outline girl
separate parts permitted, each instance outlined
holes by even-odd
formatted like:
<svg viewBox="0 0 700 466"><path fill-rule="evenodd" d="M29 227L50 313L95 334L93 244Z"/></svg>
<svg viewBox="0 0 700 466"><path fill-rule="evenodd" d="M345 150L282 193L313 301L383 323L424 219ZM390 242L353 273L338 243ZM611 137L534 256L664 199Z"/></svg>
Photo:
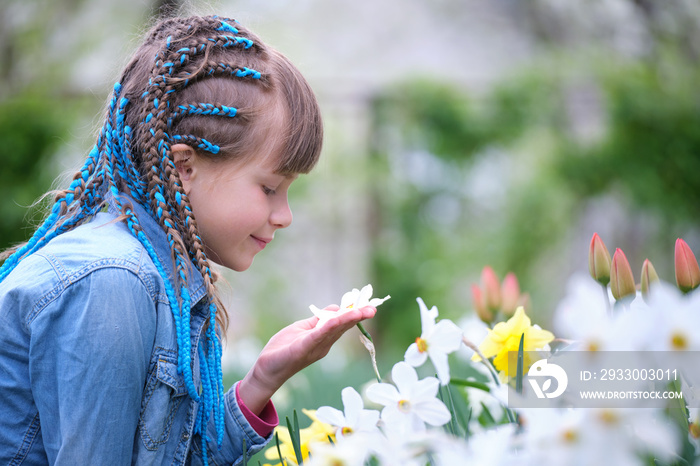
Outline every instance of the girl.
<svg viewBox="0 0 700 466"><path fill-rule="evenodd" d="M225 310L217 296L212 261L237 271L247 270L256 255L274 238L275 231L292 223L286 192L298 174L309 172L317 162L321 147L322 129L318 105L307 83L289 61L233 20L213 16L166 20L155 26L123 72L115 87L97 143L67 189L57 192L51 213L27 243L5 252L0 279L0 464L234 464L265 446L278 420L270 396L293 374L326 355L333 343L348 329L377 312L370 307L343 314L316 329L316 316L293 324L274 335L244 379L225 392L222 382L220 337L228 324Z"/></svg>

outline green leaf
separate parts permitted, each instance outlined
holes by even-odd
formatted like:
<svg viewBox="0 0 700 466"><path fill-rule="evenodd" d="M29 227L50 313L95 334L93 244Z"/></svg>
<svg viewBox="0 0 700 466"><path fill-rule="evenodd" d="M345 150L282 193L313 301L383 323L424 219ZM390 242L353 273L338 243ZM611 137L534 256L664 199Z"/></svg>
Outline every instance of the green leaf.
<svg viewBox="0 0 700 466"><path fill-rule="evenodd" d="M523 333L520 340L517 358L516 386L516 391L518 394L522 394L523 365L524 365L523 357L524 339L524 333Z"/></svg>
<svg viewBox="0 0 700 466"><path fill-rule="evenodd" d="M490 388L487 384L475 381L465 380L466 379L450 378L450 384L467 387L475 388L486 392L490 392Z"/></svg>
<svg viewBox="0 0 700 466"><path fill-rule="evenodd" d="M277 432L275 432L275 438L276 446L279 458L280 458L280 462L281 466L286 466L286 464L281 453L281 450L279 441L279 437Z"/></svg>
<svg viewBox="0 0 700 466"><path fill-rule="evenodd" d="M242 455L243 459L242 466L247 466L248 463L248 459L246 442L245 438L243 438L242 445L242 450L243 454Z"/></svg>
<svg viewBox="0 0 700 466"><path fill-rule="evenodd" d="M290 436L290 437L297 461L298 466L303 464L303 456L301 451L300 432L297 412L295 409L293 412L294 423L293 427L288 417L286 417L286 421Z"/></svg>

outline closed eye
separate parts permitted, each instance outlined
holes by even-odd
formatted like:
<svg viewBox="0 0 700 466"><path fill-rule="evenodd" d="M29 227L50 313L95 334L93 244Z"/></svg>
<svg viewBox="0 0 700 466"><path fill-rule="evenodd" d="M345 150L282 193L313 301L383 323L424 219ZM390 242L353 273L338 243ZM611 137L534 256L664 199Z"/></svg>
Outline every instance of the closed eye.
<svg viewBox="0 0 700 466"><path fill-rule="evenodd" d="M267 196L276 194L276 190L267 186L263 185L262 188L263 191Z"/></svg>

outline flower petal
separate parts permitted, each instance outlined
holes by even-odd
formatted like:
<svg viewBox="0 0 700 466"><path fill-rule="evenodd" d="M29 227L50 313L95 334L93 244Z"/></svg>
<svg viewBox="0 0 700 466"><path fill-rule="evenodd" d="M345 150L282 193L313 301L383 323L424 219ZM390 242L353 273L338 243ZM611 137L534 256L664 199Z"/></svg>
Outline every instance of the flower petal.
<svg viewBox="0 0 700 466"><path fill-rule="evenodd" d="M415 404L414 407L413 412L425 422L434 426L440 426L450 421L451 415L446 406L439 399L434 398Z"/></svg>
<svg viewBox="0 0 700 466"><path fill-rule="evenodd" d="M441 385L447 385L450 380L450 371L449 367L447 354L445 352L437 351L432 351L429 349L428 353L435 369L439 380Z"/></svg>
<svg viewBox="0 0 700 466"><path fill-rule="evenodd" d="M429 348L431 350L437 350L446 353L451 353L459 349L462 342L463 331L449 319L444 319L436 324L428 340Z"/></svg>
<svg viewBox="0 0 700 466"><path fill-rule="evenodd" d="M373 410L363 409L356 425L355 426L357 431L371 432L377 429L377 424L379 420L380 411Z"/></svg>
<svg viewBox="0 0 700 466"><path fill-rule="evenodd" d="M405 361L412 366L417 367L421 366L426 360L429 355L425 352L420 352L416 343L412 343L408 348L404 356Z"/></svg>
<svg viewBox="0 0 700 466"><path fill-rule="evenodd" d="M316 412L316 416L318 420L324 423L332 425L338 427L343 427L349 424L341 411L335 408L328 406L323 406L318 408Z"/></svg>
<svg viewBox="0 0 700 466"><path fill-rule="evenodd" d="M362 398L358 392L353 387L347 387L342 390L341 395L344 407L345 417L349 426L352 426L356 425L363 410L364 406Z"/></svg>
<svg viewBox="0 0 700 466"><path fill-rule="evenodd" d="M354 288L351 291L347 292L342 296L341 300L340 309L342 310L351 309L357 307L357 303L359 298L360 292L358 289Z"/></svg>
<svg viewBox="0 0 700 466"><path fill-rule="evenodd" d="M376 308L376 307L380 305L387 300L390 299L390 295L385 296L387 297L381 298L373 298L369 300L368 305Z"/></svg>
<svg viewBox="0 0 700 466"><path fill-rule="evenodd" d="M439 381L434 377L428 377L416 382L410 387L410 400L412 403L434 398L437 394L439 387Z"/></svg>
<svg viewBox="0 0 700 466"><path fill-rule="evenodd" d="M418 377L414 368L404 361L400 361L393 366L392 371L392 379L398 390L402 394L408 393L411 391L411 387L418 382Z"/></svg>
<svg viewBox="0 0 700 466"><path fill-rule="evenodd" d="M394 385L387 383L377 383L368 387L366 393L367 397L374 402L386 406L395 404L401 399L398 391Z"/></svg>
<svg viewBox="0 0 700 466"><path fill-rule="evenodd" d="M358 297L356 302L359 308L369 304L370 299L373 293L373 288L370 283L362 288L359 292Z"/></svg>
<svg viewBox="0 0 700 466"><path fill-rule="evenodd" d="M433 306L429 311L422 298L418 297L417 300L419 306L421 319L422 331L423 335L426 335L431 332L435 324L435 321L438 316L438 310L436 306Z"/></svg>

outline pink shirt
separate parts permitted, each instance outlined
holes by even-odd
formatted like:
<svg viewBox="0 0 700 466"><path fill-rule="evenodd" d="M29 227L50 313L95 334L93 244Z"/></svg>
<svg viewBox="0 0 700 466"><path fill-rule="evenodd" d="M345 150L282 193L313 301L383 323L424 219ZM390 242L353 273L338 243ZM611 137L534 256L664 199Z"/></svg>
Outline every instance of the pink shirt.
<svg viewBox="0 0 700 466"><path fill-rule="evenodd" d="M237 384L235 388L237 400L242 413L253 429L262 437L267 437L279 423L279 419L275 408L271 400L265 405L259 416L250 411L241 398L240 398Z"/></svg>

